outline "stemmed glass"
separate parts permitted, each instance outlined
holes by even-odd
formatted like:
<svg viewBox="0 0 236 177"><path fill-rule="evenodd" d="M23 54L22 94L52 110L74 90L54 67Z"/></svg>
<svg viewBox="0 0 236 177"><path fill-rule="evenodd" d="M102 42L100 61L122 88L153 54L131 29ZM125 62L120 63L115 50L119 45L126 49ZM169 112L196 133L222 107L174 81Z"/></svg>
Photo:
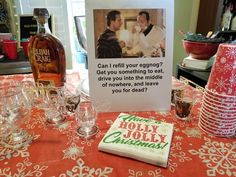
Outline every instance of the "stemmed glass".
<svg viewBox="0 0 236 177"><path fill-rule="evenodd" d="M3 89L13 85L14 84L14 80L9 79L7 80L1 81L0 88L0 140L8 134L10 130L9 131L10 127L10 123L9 125L7 117L4 114L5 106L5 102L3 101L5 101L4 97L1 96L5 94L5 91Z"/></svg>
<svg viewBox="0 0 236 177"><path fill-rule="evenodd" d="M46 99L46 95L45 86L44 86L40 83L36 83L30 80L23 80L21 83L22 90L24 95L28 98L30 98L29 102L30 101L32 106L41 109L39 108L44 108L46 103L45 101Z"/></svg>
<svg viewBox="0 0 236 177"><path fill-rule="evenodd" d="M94 107L92 101L87 100L89 101L80 102L77 109L76 108L76 112L75 116L77 121L79 125L79 126L77 129L77 134L81 137L88 138L93 136L98 132L98 128L96 125L96 117L97 117L95 108Z"/></svg>
<svg viewBox="0 0 236 177"><path fill-rule="evenodd" d="M5 132L2 134L0 142L2 146L15 149L23 146L28 144L33 140L33 136L29 135L27 131L20 127L24 124L26 120L30 118L31 110L31 106L28 98L24 95L20 86L15 83L11 82L7 83L9 84L3 83L0 84L0 125L2 131L5 127Z"/></svg>
<svg viewBox="0 0 236 177"><path fill-rule="evenodd" d="M66 106L67 114L73 116L75 113L75 111L77 107L80 102L80 92L74 85L66 83L63 88L63 94L65 101Z"/></svg>
<svg viewBox="0 0 236 177"><path fill-rule="evenodd" d="M43 107L44 113L45 111L45 116L47 120L47 123L57 125L61 124L66 120L67 116L73 116L78 105L80 101L80 94L79 90L74 87L75 86L68 84L63 85L65 86L60 87L48 86L44 87L44 88L46 95L44 101L45 103Z"/></svg>
<svg viewBox="0 0 236 177"><path fill-rule="evenodd" d="M46 103L44 109L46 118L48 123L51 124L57 125L62 123L65 121L66 117L66 109L64 96L63 89L59 87L49 87L44 89L46 89Z"/></svg>

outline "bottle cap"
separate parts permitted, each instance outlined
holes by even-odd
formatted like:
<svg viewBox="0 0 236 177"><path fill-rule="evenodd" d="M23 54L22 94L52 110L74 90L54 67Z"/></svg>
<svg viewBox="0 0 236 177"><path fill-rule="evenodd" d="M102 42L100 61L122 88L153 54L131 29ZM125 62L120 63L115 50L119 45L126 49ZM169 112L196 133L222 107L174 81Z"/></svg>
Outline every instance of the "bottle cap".
<svg viewBox="0 0 236 177"><path fill-rule="evenodd" d="M45 8L34 8L34 16L40 16L49 17L49 13L47 9Z"/></svg>

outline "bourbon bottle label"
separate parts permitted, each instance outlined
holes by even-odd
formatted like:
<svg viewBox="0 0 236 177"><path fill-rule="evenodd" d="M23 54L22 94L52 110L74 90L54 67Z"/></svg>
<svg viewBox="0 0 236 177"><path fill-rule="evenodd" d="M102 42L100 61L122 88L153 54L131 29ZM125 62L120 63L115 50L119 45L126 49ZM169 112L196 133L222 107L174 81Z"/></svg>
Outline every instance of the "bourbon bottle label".
<svg viewBox="0 0 236 177"><path fill-rule="evenodd" d="M39 49L33 48L33 52L35 53L35 58L38 63L49 63L51 62L50 53L49 49Z"/></svg>
<svg viewBox="0 0 236 177"><path fill-rule="evenodd" d="M53 36L49 34L45 35L36 35L32 38L30 42L29 53L29 57L35 81L38 82L45 84L43 85L49 85L47 84L58 86L63 86L65 81L66 67L65 54L64 49L60 41Z"/></svg>
<svg viewBox="0 0 236 177"><path fill-rule="evenodd" d="M49 85L47 84L58 86L63 86L65 82L66 68L66 61L64 48L59 39L52 35L48 26L48 20L49 14L46 8L34 8L34 16L36 17L38 28L37 34L30 39L29 52L29 58L35 82L39 82L45 85Z"/></svg>

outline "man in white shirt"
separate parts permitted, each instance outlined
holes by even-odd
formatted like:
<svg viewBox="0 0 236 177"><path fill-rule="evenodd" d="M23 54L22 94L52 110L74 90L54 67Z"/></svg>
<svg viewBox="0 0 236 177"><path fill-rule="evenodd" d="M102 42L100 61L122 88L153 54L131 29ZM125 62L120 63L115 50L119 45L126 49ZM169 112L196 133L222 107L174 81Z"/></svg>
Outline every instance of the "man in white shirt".
<svg viewBox="0 0 236 177"><path fill-rule="evenodd" d="M137 24L134 28L132 32L133 34L132 48L137 51L140 50L142 53L143 57L164 57L165 55L165 31L159 27L155 25L151 24L150 19L149 13L145 11L141 11L138 16L137 19Z"/></svg>

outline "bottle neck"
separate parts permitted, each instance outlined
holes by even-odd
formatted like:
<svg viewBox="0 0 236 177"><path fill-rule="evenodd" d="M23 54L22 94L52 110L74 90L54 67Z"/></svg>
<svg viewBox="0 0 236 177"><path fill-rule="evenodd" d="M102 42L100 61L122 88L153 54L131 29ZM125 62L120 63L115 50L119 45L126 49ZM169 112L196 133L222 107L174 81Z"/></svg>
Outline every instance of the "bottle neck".
<svg viewBox="0 0 236 177"><path fill-rule="evenodd" d="M47 33L51 34L51 33L48 23L48 18L42 17L36 19L37 21L37 27L38 25L37 33L39 34L43 34Z"/></svg>

